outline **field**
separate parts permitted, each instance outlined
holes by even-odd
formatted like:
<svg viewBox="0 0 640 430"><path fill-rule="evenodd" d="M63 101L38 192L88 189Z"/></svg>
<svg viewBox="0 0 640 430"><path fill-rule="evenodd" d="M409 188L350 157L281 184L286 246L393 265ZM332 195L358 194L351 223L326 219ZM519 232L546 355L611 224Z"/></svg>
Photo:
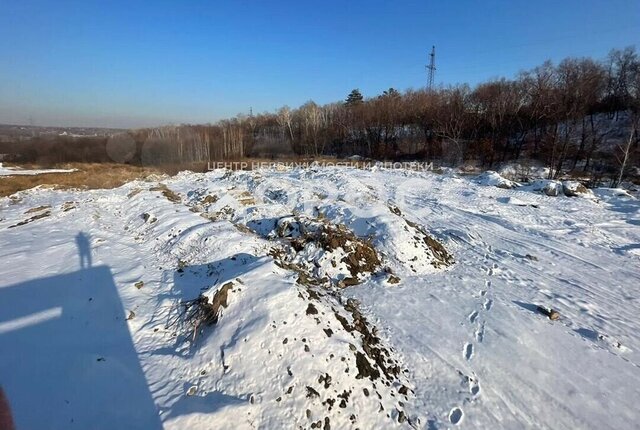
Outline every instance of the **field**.
<svg viewBox="0 0 640 430"><path fill-rule="evenodd" d="M134 168L109 175L107 166L106 172L64 173L0 180L0 376L18 428L108 428L174 429L341 428L634 428L639 421L640 381L640 206L637 197L621 189L580 189L576 184L542 181L519 186L492 172L474 176L408 170L327 168L180 173L172 177ZM558 311L559 319L551 321L538 307ZM62 186L28 189L46 182Z"/></svg>

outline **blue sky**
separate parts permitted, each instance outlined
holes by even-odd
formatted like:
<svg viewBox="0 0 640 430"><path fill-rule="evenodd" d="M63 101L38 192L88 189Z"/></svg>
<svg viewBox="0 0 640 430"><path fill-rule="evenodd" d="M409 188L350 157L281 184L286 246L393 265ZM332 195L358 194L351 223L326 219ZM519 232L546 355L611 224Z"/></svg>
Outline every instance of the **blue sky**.
<svg viewBox="0 0 640 430"><path fill-rule="evenodd" d="M556 61L568 56L605 57L610 49L634 45L640 49L640 4L639 0L435 1L257 1L161 1L50 1L4 0L0 1L0 123L134 127L180 122L204 123L248 111L251 106L254 112L271 111L283 105L297 106L310 99L322 104L343 99L352 88L359 88L365 96L374 96L390 86L402 90L426 85L425 63L432 44L436 46L436 84L474 83L493 77L510 76L550 59Z"/></svg>

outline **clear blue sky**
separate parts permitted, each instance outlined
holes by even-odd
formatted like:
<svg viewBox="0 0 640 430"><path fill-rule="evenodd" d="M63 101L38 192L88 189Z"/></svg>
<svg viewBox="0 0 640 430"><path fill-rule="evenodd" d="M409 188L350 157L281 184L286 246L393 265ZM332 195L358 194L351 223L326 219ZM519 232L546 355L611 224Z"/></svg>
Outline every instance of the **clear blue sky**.
<svg viewBox="0 0 640 430"><path fill-rule="evenodd" d="M568 56L605 57L610 49L634 45L640 49L640 0L388 1L307 1L303 0L243 1L150 0L142 1L53 1L1 0L0 5L0 123L48 125L142 126L179 122L205 123L247 111L270 111L286 104L293 107L312 99L319 103L342 100L352 88L360 88L365 96L374 96L390 86L402 90L426 85L425 63L432 44L436 46L437 84L474 83L493 77L512 75L550 59L556 61Z"/></svg>

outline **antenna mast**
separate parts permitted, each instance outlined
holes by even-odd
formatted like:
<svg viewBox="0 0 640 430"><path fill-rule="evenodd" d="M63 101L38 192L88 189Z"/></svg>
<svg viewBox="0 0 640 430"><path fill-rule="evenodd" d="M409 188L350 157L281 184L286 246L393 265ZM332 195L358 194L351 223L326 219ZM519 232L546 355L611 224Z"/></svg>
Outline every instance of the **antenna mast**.
<svg viewBox="0 0 640 430"><path fill-rule="evenodd" d="M435 64L435 46L432 46L432 49L430 55L429 53L430 60L429 65L425 67L428 71L428 81L427 88L430 92L433 88L433 86L436 67Z"/></svg>

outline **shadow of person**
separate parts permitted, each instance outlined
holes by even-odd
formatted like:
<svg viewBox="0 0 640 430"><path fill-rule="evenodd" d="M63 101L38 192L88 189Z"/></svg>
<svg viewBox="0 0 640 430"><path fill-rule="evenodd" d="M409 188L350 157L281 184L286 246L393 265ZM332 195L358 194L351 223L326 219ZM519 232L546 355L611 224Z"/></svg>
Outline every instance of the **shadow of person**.
<svg viewBox="0 0 640 430"><path fill-rule="evenodd" d="M83 232L79 232L75 238L76 244L78 248L78 252L80 261L80 269L87 269L92 267L92 259L90 241L89 236Z"/></svg>
<svg viewBox="0 0 640 430"><path fill-rule="evenodd" d="M10 405L15 429L127 429L162 430L162 424L130 333L126 314L110 268L103 264L74 272L36 278L9 285L0 280L0 382ZM0 400L0 429L8 428L6 415Z"/></svg>

